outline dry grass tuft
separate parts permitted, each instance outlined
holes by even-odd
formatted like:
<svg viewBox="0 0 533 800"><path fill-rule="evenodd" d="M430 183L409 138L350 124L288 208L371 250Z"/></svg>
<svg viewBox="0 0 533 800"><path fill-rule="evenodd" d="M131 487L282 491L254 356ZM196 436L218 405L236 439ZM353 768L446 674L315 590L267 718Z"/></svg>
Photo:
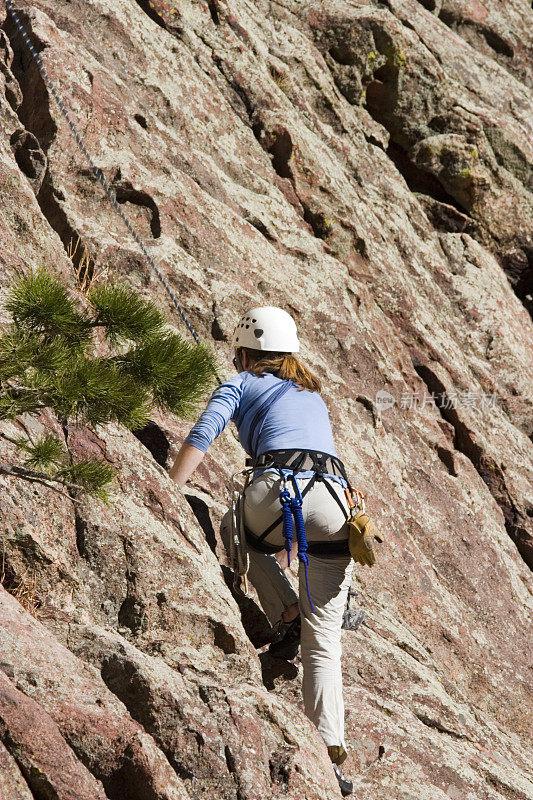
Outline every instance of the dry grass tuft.
<svg viewBox="0 0 533 800"><path fill-rule="evenodd" d="M67 254L76 269L77 282L80 290L83 294L87 294L96 280L100 281L108 277L108 269L97 271L97 266L95 261L91 256L86 246L81 244L81 240L78 236L76 244L72 239L67 248Z"/></svg>
<svg viewBox="0 0 533 800"><path fill-rule="evenodd" d="M37 593L37 581L35 577L26 571L22 576L16 576L10 580L6 580L5 575L0 582L4 587L22 606L27 611L36 618L37 612L41 605L41 601Z"/></svg>
<svg viewBox="0 0 533 800"><path fill-rule="evenodd" d="M32 616L36 617L37 611L42 604L37 591L37 580L35 575L26 570L23 574L19 576L14 573L13 569L6 564L5 553L5 532L2 541L2 549L0 579L0 585L20 603Z"/></svg>

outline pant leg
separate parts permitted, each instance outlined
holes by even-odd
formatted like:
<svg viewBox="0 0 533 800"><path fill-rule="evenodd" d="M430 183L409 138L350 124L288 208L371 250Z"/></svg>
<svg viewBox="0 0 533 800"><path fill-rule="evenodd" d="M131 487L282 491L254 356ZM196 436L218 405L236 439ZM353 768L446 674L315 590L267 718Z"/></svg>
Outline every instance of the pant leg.
<svg viewBox="0 0 533 800"><path fill-rule="evenodd" d="M341 664L341 630L343 614L355 564L349 555L332 558L325 558L309 555L308 577L315 613L310 609L303 565L299 566L299 591L302 622L301 652L303 671L303 689L305 712L317 727L327 746L345 746L344 731L344 709ZM316 482L304 499L302 511L309 541L331 541L347 539L348 533L345 517L338 505L321 482ZM246 492L245 515L247 526L258 536L280 514L279 493L279 478L273 473L266 473L253 482ZM277 593L278 600L285 596L287 606L298 600L275 558L248 549L255 565L263 565L266 558L271 574L266 567L264 576L254 574L264 594L264 603L259 591L261 603L268 617L266 606ZM282 543L281 525L268 536L269 543ZM343 489L339 484L331 482L336 494L347 505ZM291 594L284 595L284 580ZM298 484L302 490L307 481L303 480ZM273 583L266 584L267 574ZM257 587L250 573L251 582Z"/></svg>
<svg viewBox="0 0 533 800"><path fill-rule="evenodd" d="M249 568L247 576L257 592L262 607L271 625L276 624L281 618L283 611L288 607L298 602L298 597L274 555L261 553L248 547L249 559ZM229 539L231 528L231 508L223 518L221 524L221 537L228 554L229 552ZM268 520L263 527L268 527Z"/></svg>
<svg viewBox="0 0 533 800"><path fill-rule="evenodd" d="M300 606L302 618L301 655L303 670L303 693L305 713L313 721L327 746L345 746L344 729L344 709L341 664L341 630L343 614L355 562L348 556L325 558L310 555L308 569L309 586L315 614L311 610L308 598L303 563L299 566Z"/></svg>
<svg viewBox="0 0 533 800"><path fill-rule="evenodd" d="M340 746L345 748L343 687L341 665L341 633L343 616L354 568L354 562L348 554L332 558L309 555L308 576L309 590L316 612L312 612L308 597L303 563L299 568L299 590L302 621L301 654L303 670L303 693L306 715L314 722L327 746ZM318 481L304 499L303 513L308 541L333 541L346 540L348 536L346 517L323 483ZM348 505L343 487L335 481L328 481L331 487L348 512Z"/></svg>

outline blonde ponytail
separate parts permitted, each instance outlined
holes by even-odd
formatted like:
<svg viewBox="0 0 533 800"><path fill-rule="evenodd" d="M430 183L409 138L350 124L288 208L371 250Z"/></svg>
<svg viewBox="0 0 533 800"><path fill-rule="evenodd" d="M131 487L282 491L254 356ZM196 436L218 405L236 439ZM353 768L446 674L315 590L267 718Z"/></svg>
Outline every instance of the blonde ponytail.
<svg viewBox="0 0 533 800"><path fill-rule="evenodd" d="M254 361L251 371L259 377L265 373L271 373L283 380L290 380L298 385L298 390L307 390L313 392L321 392L321 380L311 372L295 355L288 353L278 353L266 352L243 347Z"/></svg>

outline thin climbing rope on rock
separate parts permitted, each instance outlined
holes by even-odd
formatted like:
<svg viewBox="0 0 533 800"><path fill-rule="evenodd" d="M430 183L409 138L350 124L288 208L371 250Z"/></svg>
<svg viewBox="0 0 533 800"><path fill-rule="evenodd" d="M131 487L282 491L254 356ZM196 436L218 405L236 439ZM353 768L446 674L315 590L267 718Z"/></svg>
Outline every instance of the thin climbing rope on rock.
<svg viewBox="0 0 533 800"><path fill-rule="evenodd" d="M87 149L83 140L69 114L60 96L48 75L42 60L31 41L11 0L6 0L6 7L37 65L41 75L52 95L68 125L73 136L88 162L93 173L104 189L108 198L155 273L187 327L196 343L200 345L200 339L163 275L141 240L130 221L121 208L112 189L101 171L96 165ZM215 375L219 383L222 383L215 369Z"/></svg>

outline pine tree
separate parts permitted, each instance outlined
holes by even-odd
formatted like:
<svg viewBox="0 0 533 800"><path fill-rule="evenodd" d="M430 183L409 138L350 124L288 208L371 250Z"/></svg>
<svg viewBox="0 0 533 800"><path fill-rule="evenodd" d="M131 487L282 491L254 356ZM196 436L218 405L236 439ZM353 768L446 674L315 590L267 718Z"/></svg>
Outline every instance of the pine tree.
<svg viewBox="0 0 533 800"><path fill-rule="evenodd" d="M203 393L212 387L215 368L213 356L205 345L192 345L170 329L163 315L153 303L141 297L125 285L100 285L89 290L83 301L76 302L57 278L42 267L18 281L9 293L5 306L11 317L11 322L0 335L0 420L15 420L25 414L37 415L47 408L53 410L62 424L75 421L92 427L113 421L133 430L144 426L155 408L187 417L194 413ZM16 445L22 457L21 465L0 463L0 473L47 485L64 484L72 497L81 492L104 498L114 472L108 463L96 460L74 461L64 441L51 432L36 439L29 436L12 437L0 432L0 437Z"/></svg>

